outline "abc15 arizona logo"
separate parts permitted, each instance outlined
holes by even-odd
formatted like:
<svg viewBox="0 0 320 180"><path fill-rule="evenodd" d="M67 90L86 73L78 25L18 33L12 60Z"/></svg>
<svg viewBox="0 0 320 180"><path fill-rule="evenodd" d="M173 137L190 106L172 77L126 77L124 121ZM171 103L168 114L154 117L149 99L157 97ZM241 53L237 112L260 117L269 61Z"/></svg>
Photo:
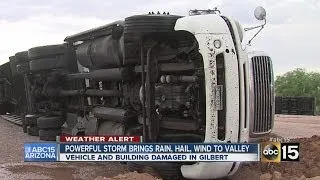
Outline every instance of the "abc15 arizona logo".
<svg viewBox="0 0 320 180"><path fill-rule="evenodd" d="M300 155L300 148L299 143L290 143L270 142L263 142L261 146L261 161L264 162L275 162L292 161L299 161Z"/></svg>

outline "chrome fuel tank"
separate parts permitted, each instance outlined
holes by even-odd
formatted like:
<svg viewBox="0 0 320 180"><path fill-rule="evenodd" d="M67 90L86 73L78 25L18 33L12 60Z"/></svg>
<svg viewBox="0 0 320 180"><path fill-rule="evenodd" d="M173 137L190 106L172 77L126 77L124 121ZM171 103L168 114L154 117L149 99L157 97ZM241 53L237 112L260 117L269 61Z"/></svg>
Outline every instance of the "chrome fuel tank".
<svg viewBox="0 0 320 180"><path fill-rule="evenodd" d="M113 68L121 66L123 55L123 50L124 44L123 37L122 35L119 39L117 38L113 38L112 35L108 35L110 36L106 36L102 37L89 41L84 42L83 44L79 45L76 51L77 58L80 64L85 67L90 69L94 69Z"/></svg>

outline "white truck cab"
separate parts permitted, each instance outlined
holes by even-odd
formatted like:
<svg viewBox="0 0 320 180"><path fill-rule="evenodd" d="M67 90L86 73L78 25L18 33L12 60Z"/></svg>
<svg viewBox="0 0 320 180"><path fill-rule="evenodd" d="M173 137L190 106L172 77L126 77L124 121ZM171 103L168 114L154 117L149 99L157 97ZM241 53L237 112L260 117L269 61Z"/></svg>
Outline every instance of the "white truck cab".
<svg viewBox="0 0 320 180"><path fill-rule="evenodd" d="M199 51L202 55L204 63L206 87L206 127L205 142L212 143L227 143L248 142L256 139L271 132L273 127L274 107L273 72L271 59L265 52L247 52L240 47L244 31L241 27L239 22L232 18L215 14L205 14L185 17L178 19L175 26L175 31L184 30L190 32L195 36L199 44ZM200 162L192 165L183 165L180 170L185 178L194 179L214 179L232 175L236 172L241 162ZM219 99L217 76L217 58L220 54L223 56L225 69L225 83L226 107L226 114L225 119L226 123L225 140L219 140L218 135L218 123Z"/></svg>

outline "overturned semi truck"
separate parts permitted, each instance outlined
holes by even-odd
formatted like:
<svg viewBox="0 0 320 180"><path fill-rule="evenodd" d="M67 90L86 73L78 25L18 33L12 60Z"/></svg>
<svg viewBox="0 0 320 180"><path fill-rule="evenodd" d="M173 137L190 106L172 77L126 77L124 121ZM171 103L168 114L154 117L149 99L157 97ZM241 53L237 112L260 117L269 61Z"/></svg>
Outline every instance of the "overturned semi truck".
<svg viewBox="0 0 320 180"><path fill-rule="evenodd" d="M73 135L142 135L145 142L252 142L270 133L273 127L274 103L273 72L271 59L264 51L248 52L242 48L244 30L250 30L264 25L243 29L237 20L220 14L218 10L191 10L189 16L178 16L167 13L150 13L146 15L135 15L113 23L66 37L63 44L35 47L19 54L24 57L14 65L18 73L23 77L26 108L23 123L24 131L32 135L38 135L43 140L55 140L56 135L63 133ZM237 162L201 162L192 164L172 163L128 162L127 164L131 170L139 170L146 166L155 168L164 178L173 179L181 176L192 179L212 179L233 175L241 164ZM265 10L260 7L255 10L256 19L265 20Z"/></svg>

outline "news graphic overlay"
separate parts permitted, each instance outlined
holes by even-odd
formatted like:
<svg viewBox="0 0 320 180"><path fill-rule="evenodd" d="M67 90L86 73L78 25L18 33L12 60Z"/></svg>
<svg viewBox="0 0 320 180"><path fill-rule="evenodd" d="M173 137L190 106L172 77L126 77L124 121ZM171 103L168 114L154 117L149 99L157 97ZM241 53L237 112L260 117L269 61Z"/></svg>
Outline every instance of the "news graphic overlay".
<svg viewBox="0 0 320 180"><path fill-rule="evenodd" d="M61 143L59 151L59 161L113 161L117 162L126 161L143 161L182 162L224 162L247 161L260 161L259 144L207 144L203 143L191 144L167 144L163 143L159 144L155 143L136 143L126 144L124 143L120 144L116 143L108 144L78 143Z"/></svg>
<svg viewBox="0 0 320 180"><path fill-rule="evenodd" d="M261 161L264 162L275 162L280 163L278 162L293 161L299 161L300 153L300 148L299 143L290 143L270 142L264 142L266 143L262 143L261 150Z"/></svg>
<svg viewBox="0 0 320 180"><path fill-rule="evenodd" d="M221 143L217 144L207 143L141 143L141 136L59 136L56 143L29 143L25 144L25 161L39 161L76 162L85 161L89 162L102 161L116 162L131 161L139 161L186 162L220 162L253 161L260 161L260 144L244 143L227 143L225 144Z"/></svg>
<svg viewBox="0 0 320 180"><path fill-rule="evenodd" d="M24 161L27 162L53 162L57 161L58 153L57 154L58 147L56 143L26 143L24 146Z"/></svg>
<svg viewBox="0 0 320 180"><path fill-rule="evenodd" d="M299 161L300 159L300 147L299 143L281 143L281 161Z"/></svg>

